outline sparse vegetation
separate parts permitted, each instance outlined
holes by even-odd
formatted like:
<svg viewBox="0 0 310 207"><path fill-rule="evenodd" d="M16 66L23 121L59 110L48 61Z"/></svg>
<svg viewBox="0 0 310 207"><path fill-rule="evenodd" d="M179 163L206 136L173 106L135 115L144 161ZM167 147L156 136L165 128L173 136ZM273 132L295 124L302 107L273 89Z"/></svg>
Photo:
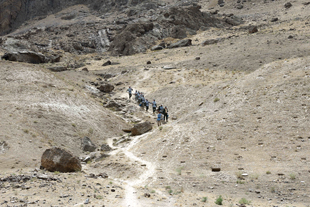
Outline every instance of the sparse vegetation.
<svg viewBox="0 0 310 207"><path fill-rule="evenodd" d="M219 205L223 205L223 199L221 195L216 199L215 204Z"/></svg>
<svg viewBox="0 0 310 207"><path fill-rule="evenodd" d="M267 171L266 174L271 174L271 172L269 171Z"/></svg>
<svg viewBox="0 0 310 207"><path fill-rule="evenodd" d="M182 174L182 171L184 167L180 167L176 169L176 170L179 176L180 175Z"/></svg>
<svg viewBox="0 0 310 207"><path fill-rule="evenodd" d="M296 175L294 173L290 173L289 176L291 180L295 180L296 179Z"/></svg>
<svg viewBox="0 0 310 207"><path fill-rule="evenodd" d="M202 200L202 202L206 202L207 201L207 197L203 197Z"/></svg>
<svg viewBox="0 0 310 207"><path fill-rule="evenodd" d="M242 198L239 200L239 204L250 204L251 202L252 201L248 201L246 198Z"/></svg>
<svg viewBox="0 0 310 207"><path fill-rule="evenodd" d="M217 102L221 100L219 98L215 98L214 101L215 102Z"/></svg>

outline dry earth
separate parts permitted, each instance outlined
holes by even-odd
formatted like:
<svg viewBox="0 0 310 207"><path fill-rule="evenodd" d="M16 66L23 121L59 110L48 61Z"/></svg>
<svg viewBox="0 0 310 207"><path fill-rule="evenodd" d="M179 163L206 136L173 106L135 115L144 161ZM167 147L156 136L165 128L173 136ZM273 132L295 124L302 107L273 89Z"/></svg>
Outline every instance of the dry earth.
<svg viewBox="0 0 310 207"><path fill-rule="evenodd" d="M204 11L213 7L223 13L243 16L246 24L228 29L211 29L190 37L193 41L193 46L122 57L111 57L107 54L82 56L66 55L84 61L89 72L79 69L56 73L47 70L48 65L34 65L0 60L0 108L1 112L0 153L1 179L10 176L31 176L27 182L1 182L0 206L104 206L216 206L215 201L221 194L224 206L240 206L242 197L246 206L306 207L310 205L309 176L309 163L310 137L308 127L310 123L309 111L310 87L310 28L309 5L305 6L303 1L296 0L290 9L284 9L285 1L246 1L242 10L235 9L235 2L229 1L221 8L214 2L201 1ZM83 171L79 173L51 173L39 169L41 156L44 150L53 146L66 148L78 156L85 155L80 146L80 138L88 136L99 146L106 143L114 148L105 158L83 164ZM129 85L138 90L145 92L147 98L168 107L170 120L159 128L155 125L156 116L139 108L133 100L128 100L126 90ZM131 137L121 130L146 119L154 123L152 131L140 136ZM111 74L115 76L107 80L116 86L112 94L101 95L89 82L99 82L97 74ZM125 105L120 112L102 107L111 100ZM205 46L200 45L205 39L223 38L219 43ZM258 32L250 35L245 27L249 25L258 25ZM118 64L102 67L103 62L108 60ZM92 176L107 172L108 178ZM162 68L169 65L176 69L167 70ZM273 17L279 17L277 22L269 22ZM103 60L96 60L99 55Z"/></svg>

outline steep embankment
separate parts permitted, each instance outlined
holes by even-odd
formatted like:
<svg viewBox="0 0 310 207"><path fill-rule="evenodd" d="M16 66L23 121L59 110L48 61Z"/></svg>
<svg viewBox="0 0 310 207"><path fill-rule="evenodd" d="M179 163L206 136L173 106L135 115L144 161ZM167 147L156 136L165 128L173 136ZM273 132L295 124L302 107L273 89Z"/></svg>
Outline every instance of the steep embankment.
<svg viewBox="0 0 310 207"><path fill-rule="evenodd" d="M67 80L57 74L51 72L38 66L1 61L1 90L0 94L1 122L0 142L5 141L8 145L6 150L2 151L0 157L2 169L16 167L28 167L39 167L40 159L42 152L47 148L53 146L57 146L69 149L76 155L80 155L81 151L81 144L80 137L89 136L97 145L105 143L105 139L109 137L118 136L126 125L124 121L118 118L112 113L97 102L85 91L80 90L83 86Z"/></svg>

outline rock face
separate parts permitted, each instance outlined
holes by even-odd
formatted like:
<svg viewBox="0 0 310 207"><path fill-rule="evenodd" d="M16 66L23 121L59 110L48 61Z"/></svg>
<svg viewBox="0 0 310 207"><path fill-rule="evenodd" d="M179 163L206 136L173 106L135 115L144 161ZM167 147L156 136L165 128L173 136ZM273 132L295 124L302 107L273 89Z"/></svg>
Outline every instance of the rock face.
<svg viewBox="0 0 310 207"><path fill-rule="evenodd" d="M15 29L19 26L25 21L32 19L39 16L45 16L49 13L54 13L73 5L83 4L87 5L92 9L100 12L104 12L116 10L123 6L132 6L147 0L138 0L140 1L132 0L107 0L103 1L99 0L72 0L68 1L58 0L34 0L30 1L20 0L4 0L0 2L0 35L5 34ZM69 20L75 17L74 15L65 15L62 19Z"/></svg>
<svg viewBox="0 0 310 207"><path fill-rule="evenodd" d="M139 37L143 36L144 35L148 32L152 30L154 26L153 23L149 22L142 22L138 23L129 25L121 32L117 35L115 37L110 47L110 52L111 50L114 55L120 54L127 55L131 55L138 52L142 52L146 50L147 50L147 48L143 42L144 41L141 42Z"/></svg>
<svg viewBox="0 0 310 207"><path fill-rule="evenodd" d="M55 147L46 150L43 154L41 158L41 167L42 167L49 171L70 172L80 171L82 167L80 162L78 158L74 156L69 152L68 152L63 149Z"/></svg>
<svg viewBox="0 0 310 207"><path fill-rule="evenodd" d="M134 136L143 134L151 130L152 128L152 127L151 123L147 121L148 122L141 123L134 125L134 126L131 130L131 135L133 135Z"/></svg>
<svg viewBox="0 0 310 207"><path fill-rule="evenodd" d="M97 147L90 139L91 138L85 137L81 139L81 144L83 151L93 152L95 151Z"/></svg>

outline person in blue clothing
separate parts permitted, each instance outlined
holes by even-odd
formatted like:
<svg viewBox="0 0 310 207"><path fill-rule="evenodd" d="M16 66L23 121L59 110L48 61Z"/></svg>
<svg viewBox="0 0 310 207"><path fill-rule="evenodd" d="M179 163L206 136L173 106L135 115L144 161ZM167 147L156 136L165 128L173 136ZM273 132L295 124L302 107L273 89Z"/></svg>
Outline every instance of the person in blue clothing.
<svg viewBox="0 0 310 207"><path fill-rule="evenodd" d="M145 104L146 108L146 111L148 111L149 107L149 102L146 98Z"/></svg>
<svg viewBox="0 0 310 207"><path fill-rule="evenodd" d="M155 114L156 109L157 105L155 101L155 99L154 99L152 104L153 110L153 114Z"/></svg>
<svg viewBox="0 0 310 207"><path fill-rule="evenodd" d="M161 125L162 115L159 111L159 113L157 119L157 123L159 127Z"/></svg>
<svg viewBox="0 0 310 207"><path fill-rule="evenodd" d="M127 90L129 94L129 99L131 99L133 89L132 89L130 85L129 88Z"/></svg>
<svg viewBox="0 0 310 207"><path fill-rule="evenodd" d="M163 113L164 108L163 107L161 104L158 108L158 111L161 113Z"/></svg>

